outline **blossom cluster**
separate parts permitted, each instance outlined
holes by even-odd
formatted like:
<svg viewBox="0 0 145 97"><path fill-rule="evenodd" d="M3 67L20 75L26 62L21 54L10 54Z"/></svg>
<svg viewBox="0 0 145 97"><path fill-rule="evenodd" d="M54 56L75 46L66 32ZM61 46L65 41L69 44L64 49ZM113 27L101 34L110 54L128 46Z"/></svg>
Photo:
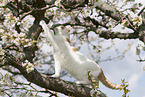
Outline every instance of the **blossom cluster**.
<svg viewBox="0 0 145 97"><path fill-rule="evenodd" d="M22 67L23 65L26 69L28 73L34 70L35 64L30 63L28 60L24 60L26 61L23 63L22 62Z"/></svg>
<svg viewBox="0 0 145 97"><path fill-rule="evenodd" d="M12 44L10 43L14 44L13 43L18 46L22 46L26 47L30 46L36 42L37 41L35 41L31 39L26 39L25 36L26 36L25 33L21 33L23 32L19 33L15 32L13 34L9 33L5 33L2 37L3 45L4 43L8 44Z"/></svg>

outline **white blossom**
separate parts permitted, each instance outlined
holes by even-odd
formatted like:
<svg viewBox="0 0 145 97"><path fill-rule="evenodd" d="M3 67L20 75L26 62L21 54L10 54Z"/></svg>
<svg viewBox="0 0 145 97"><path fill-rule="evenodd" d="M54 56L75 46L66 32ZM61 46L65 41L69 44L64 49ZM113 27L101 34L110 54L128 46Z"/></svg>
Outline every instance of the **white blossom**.
<svg viewBox="0 0 145 97"><path fill-rule="evenodd" d="M28 73L34 70L35 64L30 63L28 60L24 60L26 61L23 63L22 62L22 66L26 67L26 69Z"/></svg>
<svg viewBox="0 0 145 97"><path fill-rule="evenodd" d="M23 38L25 37L25 33L22 33L18 34L18 37Z"/></svg>

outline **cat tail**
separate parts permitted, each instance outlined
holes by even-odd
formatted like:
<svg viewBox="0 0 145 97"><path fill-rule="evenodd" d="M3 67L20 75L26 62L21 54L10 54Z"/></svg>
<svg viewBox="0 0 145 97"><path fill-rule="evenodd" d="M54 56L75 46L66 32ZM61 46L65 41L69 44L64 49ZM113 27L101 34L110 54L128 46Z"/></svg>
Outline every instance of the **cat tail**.
<svg viewBox="0 0 145 97"><path fill-rule="evenodd" d="M98 78L106 87L117 90L123 88L122 86L118 84L114 84L109 81L105 76L102 70L101 71L101 72L98 77Z"/></svg>

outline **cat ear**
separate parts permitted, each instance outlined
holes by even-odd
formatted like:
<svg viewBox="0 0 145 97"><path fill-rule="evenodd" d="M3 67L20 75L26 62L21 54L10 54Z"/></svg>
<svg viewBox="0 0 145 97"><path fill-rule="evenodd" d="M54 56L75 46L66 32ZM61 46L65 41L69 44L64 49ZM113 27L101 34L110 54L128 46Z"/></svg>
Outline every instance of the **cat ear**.
<svg viewBox="0 0 145 97"><path fill-rule="evenodd" d="M57 26L54 30L54 34L57 35L60 33L58 28Z"/></svg>
<svg viewBox="0 0 145 97"><path fill-rule="evenodd" d="M62 29L64 29L60 26L59 26L54 29L56 36L57 34L64 35L65 31L64 33Z"/></svg>
<svg viewBox="0 0 145 97"><path fill-rule="evenodd" d="M70 39L70 36L69 31L67 27L62 26L60 27L61 33L62 35L69 39Z"/></svg>
<svg viewBox="0 0 145 97"><path fill-rule="evenodd" d="M55 32L56 34L60 34L64 36L67 36L68 35L68 31L64 28L66 27L60 26L55 28Z"/></svg>

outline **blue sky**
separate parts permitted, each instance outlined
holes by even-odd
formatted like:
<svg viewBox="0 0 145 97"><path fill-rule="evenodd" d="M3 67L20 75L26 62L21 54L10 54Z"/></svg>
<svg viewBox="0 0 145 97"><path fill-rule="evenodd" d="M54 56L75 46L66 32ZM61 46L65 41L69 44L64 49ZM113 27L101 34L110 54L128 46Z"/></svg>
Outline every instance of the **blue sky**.
<svg viewBox="0 0 145 97"><path fill-rule="evenodd" d="M112 82L117 82L121 80L119 79L127 79L125 80L129 82L129 89L132 91L129 94L130 97L145 97L145 83L144 85L145 79L145 71L142 70L143 65L145 65L145 62L142 63L137 61L135 61L139 59L139 58L136 54L136 46L139 44L143 44L143 43L136 39L137 40L118 40L118 39L114 41L118 44L118 48L123 48L128 42L132 42L133 44L131 48L126 54L124 59L119 61L113 62L109 62L107 63L111 65L108 68L108 65L106 68L106 63L102 63L100 64L104 71L105 71L106 75L110 80ZM108 96L109 97L121 97L121 93L120 93L117 91L113 91L108 89L103 86L100 86L101 89L102 87L102 91L104 91ZM140 2L145 5L145 4L144 0L136 0L136 2ZM115 70L116 72L113 71ZM108 69L109 68L109 71Z"/></svg>
<svg viewBox="0 0 145 97"><path fill-rule="evenodd" d="M99 64L102 68L104 71L106 76L111 82L115 83L119 83L122 81L119 79L127 79L125 80L129 82L129 89L132 91L129 94L130 97L145 97L145 83L144 85L145 79L145 71L142 70L142 69L145 64L145 62L142 63L137 61L139 58L136 54L136 48L138 44L143 44L142 42L137 39L135 40L123 40L115 39L114 42L116 43L116 47L120 49L123 49L129 43L133 43L132 47L131 48L125 55L124 59L120 60L114 61L103 62ZM100 89L105 93L106 93L108 97L122 97L122 92L118 91L116 91L106 88L104 85L100 84ZM145 3L144 0L135 0L135 2L142 3L145 7ZM108 52L112 54L115 51L111 50ZM109 42L111 40L109 40L105 42ZM118 28L114 29L117 30L118 30ZM143 56L145 56L144 54ZM106 44L107 46L107 43Z"/></svg>
<svg viewBox="0 0 145 97"><path fill-rule="evenodd" d="M142 69L142 68L144 64L145 63L141 63L135 60L138 60L138 56L136 54L135 49L139 41L137 40L115 40L115 42L121 46L117 48L121 48L123 49L128 42L133 42L133 44L130 50L126 53L124 58L121 60L113 61L103 62L99 64L102 68L103 69L106 76L111 82L116 83L121 83L121 79L127 79L125 80L129 82L129 89L132 91L129 93L130 97L145 97L145 92L143 92L145 89L145 83L144 85L145 80L144 75L145 77L145 73ZM102 85L100 85L100 89L110 97L121 97L122 92L117 91L109 89ZM109 52L112 53L113 53L113 50Z"/></svg>

